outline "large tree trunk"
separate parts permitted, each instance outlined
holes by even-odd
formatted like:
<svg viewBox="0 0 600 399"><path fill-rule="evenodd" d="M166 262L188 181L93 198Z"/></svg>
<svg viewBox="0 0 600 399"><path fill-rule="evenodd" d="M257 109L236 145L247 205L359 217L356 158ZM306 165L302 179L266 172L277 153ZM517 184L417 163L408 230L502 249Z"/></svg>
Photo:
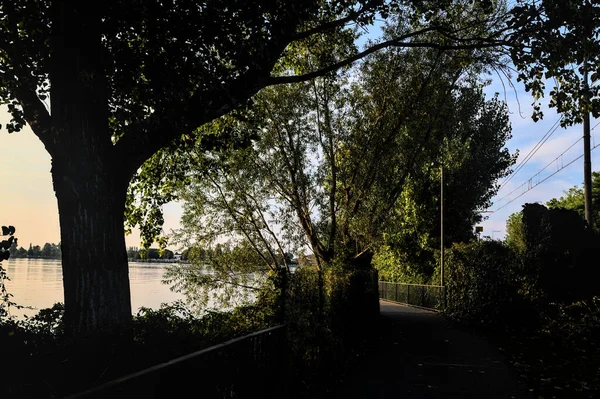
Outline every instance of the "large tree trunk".
<svg viewBox="0 0 600 399"><path fill-rule="evenodd" d="M95 169L94 161L84 165L67 162L66 168L54 166L52 171L55 190L58 202L61 237L63 278L65 309L64 322L68 332L79 337L120 334L127 332L132 316L128 270L123 223L126 186L121 179L114 179L110 174Z"/></svg>
<svg viewBox="0 0 600 399"><path fill-rule="evenodd" d="M52 1L52 47L50 77L51 85L51 115L53 130L52 173L54 188L58 201L61 236L65 312L64 319L67 333L81 338L127 332L132 317L127 261L124 234L124 211L127 186L130 178L131 168L124 168L126 159L116 159L108 123L108 101L104 53L101 42L100 9L92 9L96 3L61 1Z"/></svg>

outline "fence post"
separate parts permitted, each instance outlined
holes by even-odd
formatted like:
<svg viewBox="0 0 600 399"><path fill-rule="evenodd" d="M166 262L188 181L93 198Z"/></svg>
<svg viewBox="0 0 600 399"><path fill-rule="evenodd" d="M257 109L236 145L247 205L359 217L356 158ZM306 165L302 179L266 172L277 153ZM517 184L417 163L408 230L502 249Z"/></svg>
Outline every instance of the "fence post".
<svg viewBox="0 0 600 399"><path fill-rule="evenodd" d="M395 283L395 301L398 302L399 302L398 293L398 283Z"/></svg>
<svg viewBox="0 0 600 399"><path fill-rule="evenodd" d="M410 285L407 285L407 299L406 303L409 304L410 304Z"/></svg>
<svg viewBox="0 0 600 399"><path fill-rule="evenodd" d="M446 285L442 287L443 300L442 304L442 308L445 312L447 305L446 287Z"/></svg>

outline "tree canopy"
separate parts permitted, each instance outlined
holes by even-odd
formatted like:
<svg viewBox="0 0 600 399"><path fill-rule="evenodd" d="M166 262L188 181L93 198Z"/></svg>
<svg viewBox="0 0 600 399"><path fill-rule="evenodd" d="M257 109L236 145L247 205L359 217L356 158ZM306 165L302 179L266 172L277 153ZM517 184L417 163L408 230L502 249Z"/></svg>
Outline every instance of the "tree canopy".
<svg viewBox="0 0 600 399"><path fill-rule="evenodd" d="M144 209L135 213L132 203L158 205L169 196L168 170L185 170L186 162L170 162L164 154L153 161L158 168L144 180L142 165L163 147L174 153L199 143L209 150L248 142L226 124L213 135L201 127L225 114L248 107L250 98L266 86L303 81L335 71L383 48L430 48L455 51L496 47L506 42L502 7L493 2L456 1L452 2L356 0L342 1L257 1L250 7L242 0L197 2L190 0L168 1L110 1L84 4L70 1L28 0L0 3L0 104L6 104L13 117L6 127L11 132L20 130L27 122L52 157L52 176L59 209L65 302L66 332L82 335L110 334L124 331L132 320L123 221L127 209L129 222L136 223L145 218L158 225L161 221L160 211ZM321 52L323 62L296 70L296 61L306 58L302 48L311 48L317 40L327 44L332 34L355 35L373 22L378 15L403 21L403 29L355 53ZM142 226L142 233L152 236L157 230ZM126 194L132 180L135 193ZM280 61L292 54L290 64ZM440 40L431 41L434 32Z"/></svg>
<svg viewBox="0 0 600 399"><path fill-rule="evenodd" d="M534 98L534 121L542 117L541 100L547 94L550 98L548 105L562 115L561 124L564 126L582 122L583 115L590 112L596 117L600 116L600 87L596 83L600 77L597 67L600 63L600 6L597 2L589 0L577 1L549 0L542 1L518 0L512 9L509 25L512 29L511 39L515 44L511 49L512 59L518 71L518 80L523 82L527 91L531 92ZM590 73L591 85L584 81L586 70ZM546 94L548 83L552 85L552 89Z"/></svg>
<svg viewBox="0 0 600 399"><path fill-rule="evenodd" d="M486 204L494 193L496 180L505 174L515 158L503 147L510 134L506 110L496 98L486 102L475 74L486 66L485 52L456 54L424 49L399 50L391 49L368 57L357 67L302 83L264 89L253 98L253 106L238 118L226 116L207 125L206 129L218 129L224 125L251 138L252 145L206 152L200 144L191 154L192 166L181 192L185 202L179 239L187 246L194 242L203 247L225 240L255 252L254 271L259 264L265 270L286 266L284 253L313 252L319 266L336 262L346 265L368 265L376 247L382 243L383 233L410 235L415 223L429 234L433 228L431 209L437 208L436 195L430 198L432 186L436 185L440 161L445 162L450 176L461 182L449 185L459 191L469 186L470 194L453 197L452 219L464 224L452 231L470 235L472 224L479 216L475 211ZM220 262L215 262L222 281L231 281L232 266L238 262L230 261L227 268ZM417 221L403 206L407 199L421 208ZM182 266L179 278L185 281L190 266ZM244 261L240 270L247 272L252 265ZM391 24L387 28L390 34L399 28ZM201 267L208 265L204 258ZM461 173L470 175L461 179Z"/></svg>
<svg viewBox="0 0 600 399"><path fill-rule="evenodd" d="M584 194L583 189L577 186L571 187L564 193L565 195L559 198L553 198L546 203L546 206L551 209L561 208L575 211L585 220L585 213ZM597 232L600 232L600 172L592 172L592 204L596 214L594 218L595 221L593 227Z"/></svg>

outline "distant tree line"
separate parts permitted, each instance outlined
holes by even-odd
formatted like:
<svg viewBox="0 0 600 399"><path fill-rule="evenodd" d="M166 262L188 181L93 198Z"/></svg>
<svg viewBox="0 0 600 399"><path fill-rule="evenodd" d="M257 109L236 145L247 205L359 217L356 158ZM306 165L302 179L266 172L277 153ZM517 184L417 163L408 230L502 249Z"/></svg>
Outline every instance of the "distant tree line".
<svg viewBox="0 0 600 399"><path fill-rule="evenodd" d="M129 260L138 260L169 259L173 259L175 255L172 250L165 249L161 252L158 248L150 248L146 250L135 247L128 247L127 251L127 255Z"/></svg>
<svg viewBox="0 0 600 399"><path fill-rule="evenodd" d="M36 245L35 246L30 243L29 248L19 247L14 243L9 250L11 258L33 258L56 259L61 259L62 256L60 244L49 243L45 243L43 247Z"/></svg>
<svg viewBox="0 0 600 399"><path fill-rule="evenodd" d="M61 259L62 254L60 244L49 243L45 243L44 246L30 244L28 249L13 244L9 249L11 258L32 258L55 259ZM169 259L173 259L175 255L173 251L166 249L162 252L156 248L150 248L147 250L140 249L137 247L129 247L126 252L129 260ZM188 258L183 256L182 256L182 261ZM187 249L186 254L190 251Z"/></svg>

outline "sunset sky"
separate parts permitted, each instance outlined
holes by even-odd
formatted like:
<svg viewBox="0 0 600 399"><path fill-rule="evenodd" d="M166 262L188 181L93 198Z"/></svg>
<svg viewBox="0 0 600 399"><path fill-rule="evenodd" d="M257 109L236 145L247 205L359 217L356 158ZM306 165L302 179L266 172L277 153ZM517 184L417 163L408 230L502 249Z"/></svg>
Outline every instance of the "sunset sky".
<svg viewBox="0 0 600 399"><path fill-rule="evenodd" d="M2 194L0 198L0 224L16 226L20 246L28 247L30 243L41 246L46 242L60 242L57 205L53 190L50 172L50 158L42 144L28 127L22 132L9 134L4 128L0 132ZM499 210L497 209L523 191L518 191L502 202L497 201L525 183L545 167L549 165L539 176L541 180L558 169L558 162L550 163L582 136L582 126L576 126L566 129L559 128L522 169L502 188L490 210L495 212L484 214L489 218L482 223L484 230L483 234L495 238L503 238L505 234L505 221L510 214L520 211L525 202L545 202L554 197L561 197L564 191L575 185L582 186L583 178L583 159L579 160ZM554 111L546 109L545 120L535 123L531 120L531 97L525 93L521 84L515 82L517 93L509 89L506 93L498 78L492 77L494 83L485 90L490 96L497 92L508 101L514 137L507 143L510 150L520 149L518 165L559 118ZM165 206L165 232L178 227L182 207L176 202ZM562 156L561 162L565 165L583 153L583 143L581 141ZM592 151L592 170L600 170L600 151ZM139 234L135 230L132 235L126 237L127 246L139 246ZM600 142L600 125L592 130L592 146ZM0 108L0 122L4 127L8 119L6 108ZM592 120L591 127L595 126L598 121ZM533 185L539 179L532 179Z"/></svg>
<svg viewBox="0 0 600 399"><path fill-rule="evenodd" d="M4 127L0 132L1 165L0 174L2 185L2 195L0 195L0 224L5 225L14 225L20 246L27 248L30 244L43 246L45 242L58 243L60 239L57 202L53 189L51 175L51 160L42 143L33 133L29 127L17 133L7 133L5 125L9 118L6 108L0 107L0 124ZM170 203L165 208L165 232L178 227L181 214L181 207L176 203ZM131 235L126 237L127 246L140 246L139 232L135 229Z"/></svg>

